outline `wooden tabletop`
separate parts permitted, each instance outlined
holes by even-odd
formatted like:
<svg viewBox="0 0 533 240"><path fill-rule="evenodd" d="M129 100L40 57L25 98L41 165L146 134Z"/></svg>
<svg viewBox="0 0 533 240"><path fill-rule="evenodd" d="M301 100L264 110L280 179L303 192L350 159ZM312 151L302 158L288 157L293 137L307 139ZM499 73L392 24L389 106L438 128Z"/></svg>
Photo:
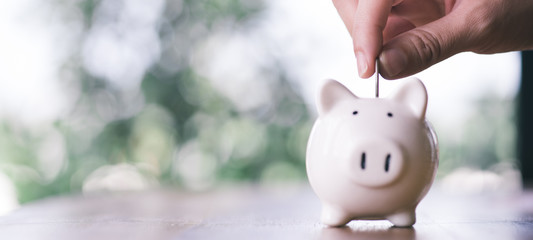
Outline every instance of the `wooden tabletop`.
<svg viewBox="0 0 533 240"><path fill-rule="evenodd" d="M255 186L234 187L201 193L193 193L172 189L162 189L137 192L67 196L47 199L25 205L9 215L0 218L0 233L1 239L139 239L533 239L533 194L526 192L522 193L463 195L449 193L433 188L417 209L417 222L413 228L393 228L388 221L352 221L346 228L329 228L322 226L319 222L320 203L309 188L304 186L259 187Z"/></svg>

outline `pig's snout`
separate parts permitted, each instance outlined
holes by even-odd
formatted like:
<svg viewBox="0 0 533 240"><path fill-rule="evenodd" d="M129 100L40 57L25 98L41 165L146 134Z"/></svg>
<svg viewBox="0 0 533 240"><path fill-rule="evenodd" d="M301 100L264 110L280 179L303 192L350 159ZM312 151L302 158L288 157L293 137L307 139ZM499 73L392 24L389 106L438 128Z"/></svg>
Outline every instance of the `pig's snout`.
<svg viewBox="0 0 533 240"><path fill-rule="evenodd" d="M405 166L404 155L400 145L388 140L378 139L372 140L366 139L362 139L354 144L354 149L348 161L350 165L347 169L352 180L363 186L372 187L378 187L385 186L394 182L401 174Z"/></svg>

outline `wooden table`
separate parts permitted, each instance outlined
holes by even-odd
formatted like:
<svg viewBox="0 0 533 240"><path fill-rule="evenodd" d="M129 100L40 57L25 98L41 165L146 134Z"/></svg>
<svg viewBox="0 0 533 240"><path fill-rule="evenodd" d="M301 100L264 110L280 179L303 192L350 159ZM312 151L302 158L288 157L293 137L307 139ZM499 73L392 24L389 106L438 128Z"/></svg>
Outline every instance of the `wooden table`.
<svg viewBox="0 0 533 240"><path fill-rule="evenodd" d="M511 194L456 195L439 191L436 186L420 204L417 212L418 221L413 228L393 228L388 221L352 221L346 228L327 228L318 223L320 206L319 201L306 185L301 186L255 187L251 186L235 187L200 193L191 193L170 189L162 189L137 192L69 196L47 199L25 205L8 216L0 217L0 239L52 239L56 240L71 239L159 239L533 239L533 193Z"/></svg>

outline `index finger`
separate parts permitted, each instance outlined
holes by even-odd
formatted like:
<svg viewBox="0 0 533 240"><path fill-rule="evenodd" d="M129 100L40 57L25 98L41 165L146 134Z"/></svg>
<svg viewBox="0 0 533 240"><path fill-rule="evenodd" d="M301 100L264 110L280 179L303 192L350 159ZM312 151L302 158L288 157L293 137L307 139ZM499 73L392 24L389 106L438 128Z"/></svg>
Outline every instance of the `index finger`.
<svg viewBox="0 0 533 240"><path fill-rule="evenodd" d="M373 75L375 71L374 63L383 45L383 31L386 25L389 14L393 5L398 3L400 1L388 0L359 0L355 14L352 35L354 45L354 49L358 64L359 74L362 78L367 78Z"/></svg>

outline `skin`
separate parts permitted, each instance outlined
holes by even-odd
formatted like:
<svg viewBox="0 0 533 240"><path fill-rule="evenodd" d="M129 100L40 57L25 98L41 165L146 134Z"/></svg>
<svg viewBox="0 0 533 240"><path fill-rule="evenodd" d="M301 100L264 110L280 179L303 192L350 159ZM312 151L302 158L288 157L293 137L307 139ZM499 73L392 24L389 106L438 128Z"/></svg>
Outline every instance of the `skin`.
<svg viewBox="0 0 533 240"><path fill-rule="evenodd" d="M332 0L353 40L355 54L357 59L359 75L363 78L371 77L375 71L375 59L379 58L380 75L388 79L395 79L405 77L421 71L457 53L469 51L482 54L488 54L522 50L533 49L533 0Z"/></svg>

